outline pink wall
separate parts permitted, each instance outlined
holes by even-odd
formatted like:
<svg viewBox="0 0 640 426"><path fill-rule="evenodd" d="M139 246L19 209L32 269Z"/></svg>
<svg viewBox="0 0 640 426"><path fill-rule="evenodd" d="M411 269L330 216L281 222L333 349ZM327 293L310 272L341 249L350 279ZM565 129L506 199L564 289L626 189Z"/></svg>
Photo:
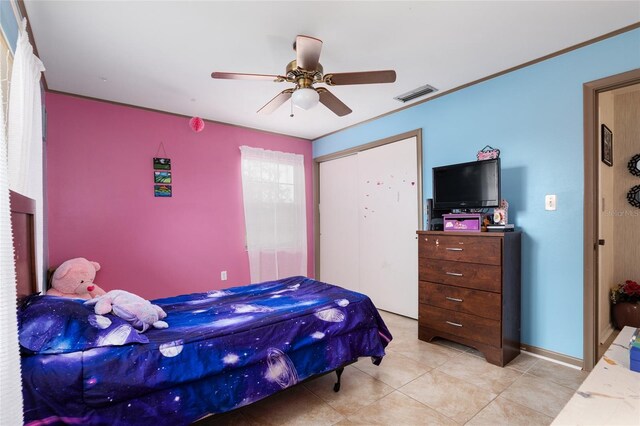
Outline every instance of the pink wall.
<svg viewBox="0 0 640 426"><path fill-rule="evenodd" d="M63 95L48 93L46 99L48 118L47 145L47 176L49 264L56 265L71 257L84 257L103 265L95 281L105 289L125 289L149 299L250 283L248 260L245 245L239 146L244 145L305 155L307 203L308 275L313 276L312 146L310 141L208 122L202 133L193 133L186 118ZM160 142L164 143L167 155L172 160L173 198L157 198L153 196L153 160ZM220 273L228 270L228 281L220 281Z"/></svg>

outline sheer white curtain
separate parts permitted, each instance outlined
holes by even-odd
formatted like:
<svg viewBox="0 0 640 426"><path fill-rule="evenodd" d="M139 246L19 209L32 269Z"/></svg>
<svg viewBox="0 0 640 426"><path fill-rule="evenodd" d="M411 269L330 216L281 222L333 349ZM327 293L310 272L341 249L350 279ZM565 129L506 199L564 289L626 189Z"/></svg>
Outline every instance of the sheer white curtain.
<svg viewBox="0 0 640 426"><path fill-rule="evenodd" d="M14 262L13 241L11 223L8 170L7 141L4 125L4 109L0 107L0 389L0 425L23 425L21 375L17 327L16 304L16 279ZM0 87L0 106L2 105L3 94Z"/></svg>
<svg viewBox="0 0 640 426"><path fill-rule="evenodd" d="M35 200L36 204L35 227L37 275L39 284L43 282L42 272L44 231L43 202L43 158L42 115L41 89L40 84L41 74L45 69L43 64L33 53L26 28L27 21L23 18L14 57L11 81L8 120L9 185L12 190Z"/></svg>
<svg viewBox="0 0 640 426"><path fill-rule="evenodd" d="M304 159L302 155L272 151L245 146L241 146L243 195L247 244L252 282L259 282L297 275L307 275L307 246Z"/></svg>
<svg viewBox="0 0 640 426"><path fill-rule="evenodd" d="M29 174L37 168L42 168L41 164L37 164L33 159L36 155L32 151L42 144L42 111L40 82L41 74L45 69L42 62L35 56L26 31L26 19L23 19L15 53L11 81L11 89L9 103L8 138L10 160L9 165L9 176L11 189L24 195L32 197L34 183Z"/></svg>

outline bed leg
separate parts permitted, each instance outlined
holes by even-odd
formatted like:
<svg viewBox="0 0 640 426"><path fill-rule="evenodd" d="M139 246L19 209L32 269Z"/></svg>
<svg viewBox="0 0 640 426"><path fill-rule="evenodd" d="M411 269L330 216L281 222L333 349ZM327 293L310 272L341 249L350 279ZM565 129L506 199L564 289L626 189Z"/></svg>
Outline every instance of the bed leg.
<svg viewBox="0 0 640 426"><path fill-rule="evenodd" d="M335 371L337 376L337 382L335 383L333 388L334 392L339 392L341 385L341 376L344 370L344 367L340 367Z"/></svg>

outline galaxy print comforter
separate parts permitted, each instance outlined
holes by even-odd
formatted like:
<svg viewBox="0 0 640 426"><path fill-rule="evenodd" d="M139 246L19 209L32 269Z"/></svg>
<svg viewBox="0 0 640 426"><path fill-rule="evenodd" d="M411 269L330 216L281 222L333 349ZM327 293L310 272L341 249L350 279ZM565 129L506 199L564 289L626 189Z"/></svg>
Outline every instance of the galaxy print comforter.
<svg viewBox="0 0 640 426"><path fill-rule="evenodd" d="M167 311L168 329L153 329L141 334L113 315L98 316L80 300L33 295L19 310L20 335L26 424L175 425L188 424L208 414L225 412L252 403L314 375L330 371L367 355L379 361L392 337L370 299L365 295L303 277L293 277L281 280L205 293L197 293L152 301Z"/></svg>

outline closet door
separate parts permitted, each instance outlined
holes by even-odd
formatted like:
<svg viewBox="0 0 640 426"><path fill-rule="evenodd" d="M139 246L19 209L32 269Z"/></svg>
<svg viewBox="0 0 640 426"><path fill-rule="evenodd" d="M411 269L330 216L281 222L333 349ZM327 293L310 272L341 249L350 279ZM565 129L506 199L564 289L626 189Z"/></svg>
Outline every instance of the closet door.
<svg viewBox="0 0 640 426"><path fill-rule="evenodd" d="M416 232L419 228L418 202L417 139L413 137L404 140L384 145L358 153L358 211L359 233L359 273L360 291L368 295L378 308L417 319L418 311L418 252Z"/></svg>
<svg viewBox="0 0 640 426"><path fill-rule="evenodd" d="M320 280L356 291L360 291L359 280L359 254L358 220L357 155L352 155L319 164L320 238Z"/></svg>

